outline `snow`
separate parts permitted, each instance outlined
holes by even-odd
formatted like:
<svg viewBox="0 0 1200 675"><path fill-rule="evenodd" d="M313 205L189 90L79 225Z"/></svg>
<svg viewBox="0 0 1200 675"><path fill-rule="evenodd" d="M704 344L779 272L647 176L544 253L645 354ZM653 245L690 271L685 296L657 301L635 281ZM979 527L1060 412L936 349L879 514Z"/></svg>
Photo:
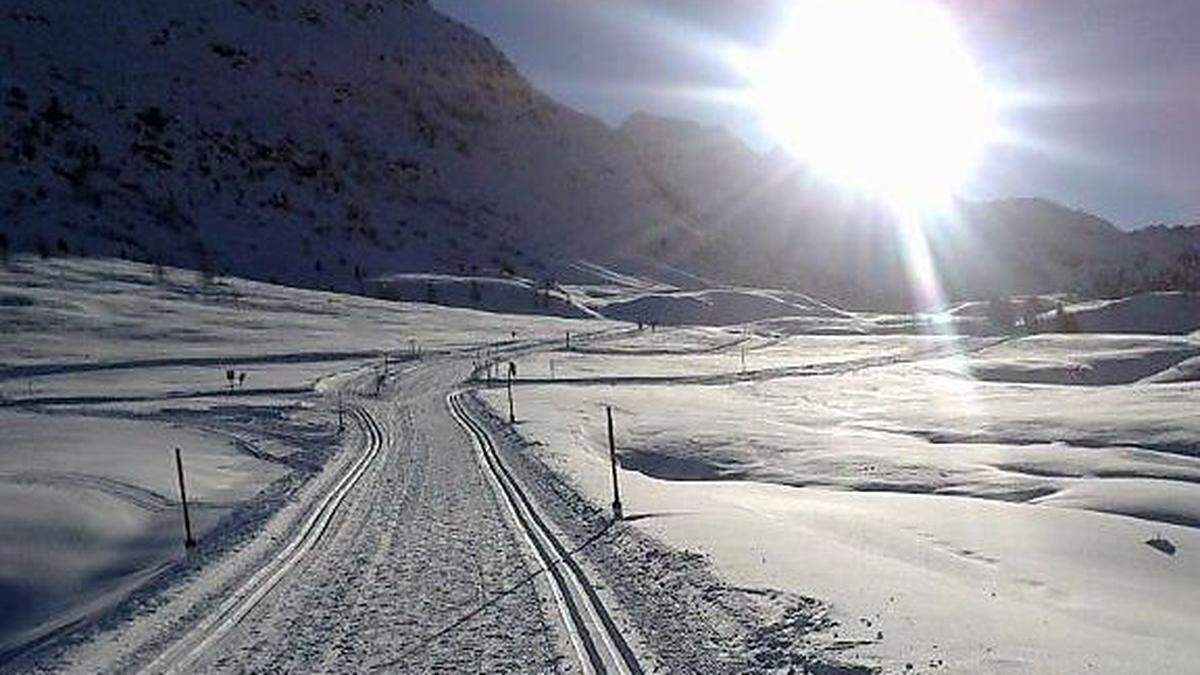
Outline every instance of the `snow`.
<svg viewBox="0 0 1200 675"><path fill-rule="evenodd" d="M603 408L614 407L623 503L635 526L675 547L703 551L723 577L744 585L780 588L831 601L850 656L901 673L905 665L956 672L1179 672L1200 659L1192 634L1199 599L1200 425L1194 411L1195 385L1154 383L1155 374L1175 371L1196 348L1188 338L1150 335L1042 335L1017 339L967 338L930 350L927 336L794 337L751 351L752 373L741 378L736 342L712 353L689 330L674 353L667 346L671 332L657 333L637 356L632 337L612 353L553 354L561 382L534 378L515 387L518 432L533 442L533 452L601 508L611 501ZM1013 364L1086 364L1092 380L1057 379ZM1162 535L1177 549L1172 556L1144 543ZM496 389L483 395L493 408L505 411L504 392ZM871 352L893 358L863 359Z"/></svg>
<svg viewBox="0 0 1200 675"><path fill-rule="evenodd" d="M1200 354L1200 343L1182 337L1110 335L1059 335L1026 336L988 349L970 363L970 372L975 378L992 381L1059 384L1100 385L1129 384L1145 378L1152 378L1193 358Z"/></svg>
<svg viewBox="0 0 1200 675"><path fill-rule="evenodd" d="M665 324L692 324L717 326L746 323L763 319L785 317L849 318L848 314L823 303L798 293L775 292L752 289L709 289L711 290L668 293L653 293L609 301L597 307L598 311L609 318L633 322Z"/></svg>
<svg viewBox="0 0 1200 675"><path fill-rule="evenodd" d="M1079 304L1069 307L1082 331L1097 333L1184 334L1200 330L1200 293L1169 292L1143 294L1114 300L1105 300Z"/></svg>
<svg viewBox="0 0 1200 675"><path fill-rule="evenodd" d="M206 285L192 272L167 267L160 282L150 266L134 263L64 258L45 261L19 256L0 271L4 331L0 340L0 485L0 608L0 654L79 619L86 623L104 615L150 581L176 577L196 563L185 555L173 450L181 447L196 537L213 552L255 530L263 516L288 503L338 450L334 391L366 389L387 353L393 374L413 366L414 360L462 350L467 361L479 346L508 344L516 338L560 341L567 330L579 335L617 326L607 322L493 314L295 289L224 277ZM225 370L247 373L245 383L230 390Z"/></svg>
<svg viewBox="0 0 1200 675"><path fill-rule="evenodd" d="M136 656L239 579L303 518L302 495L315 494L360 452L338 450L334 401L338 392L369 393L385 353L406 384L372 407L383 429L424 454L393 453L346 507L362 528L340 525L311 568L314 582L288 582L264 604L261 628L237 633L204 663L216 669L328 666L333 655L304 646L326 634L354 648L362 668L394 659L402 642L364 629L383 614L433 630L519 578L520 561L499 529L478 524L487 504L437 482L418 494L440 515L435 528L392 498L409 466L431 480L466 481L453 450L440 396L485 350L528 338L543 349L516 356L516 431L534 443L527 449L601 510L611 501L603 407L613 406L628 526L677 550L702 552L723 588L767 589L828 603L837 626L807 634L850 662L957 672L1185 671L1200 655L1191 635L1200 595L1200 419L1195 416L1195 334L1078 333L1005 337L777 334L741 326L636 328L612 321L510 315L340 295L224 278L206 286L194 275L170 268L158 283L151 267L133 263L20 257L0 275L7 331L0 343L0 498L6 503L0 585L6 607L0 637L5 650L79 619L87 626L155 582L174 588L165 603L138 600L142 618L104 629L73 658L76 666ZM469 632L472 652L511 666L515 652L498 650L494 635L519 611L534 659L550 659L561 646L540 621L537 595L527 588L487 613L481 632ZM171 448L182 447L202 550L240 552L209 564L182 551ZM465 538L479 536L494 552L491 577L474 579ZM386 593L422 593L449 577L445 599L412 611ZM815 309L813 319L878 326L899 318ZM452 658L454 641L437 642L422 659ZM483 399L506 414L504 390L484 388ZM225 369L249 373L244 387L227 388ZM393 590L363 594L360 573ZM584 337L598 329L612 332L604 341ZM612 279L619 296L633 281Z"/></svg>
<svg viewBox="0 0 1200 675"><path fill-rule="evenodd" d="M541 285L527 279L482 277L468 277L440 274L409 273L389 275L370 280L370 295L389 299L432 303L446 306L463 307L510 314L533 314L581 318L599 318L596 313L582 306L562 290Z"/></svg>
<svg viewBox="0 0 1200 675"><path fill-rule="evenodd" d="M178 513L178 490L173 447L183 448L196 536L204 536L231 505L254 496L261 487L282 475L282 468L239 452L229 441L214 434L179 428L166 423L56 414L49 425L45 415L0 409L0 424L6 432L0 457L0 490L6 507L0 517L0 529L7 533L0 544L1 605L12 609L4 613L3 646L9 646L49 627L42 622L75 616L72 611L106 598L113 601L145 579L146 572L179 556L182 526Z"/></svg>
<svg viewBox="0 0 1200 675"><path fill-rule="evenodd" d="M180 7L140 0L105 9L83 0L46 4L20 1L0 28L0 41L13 55L2 76L6 114L0 122L0 137L12 150L0 158L0 181L11 188L2 228L13 250L57 249L59 238L71 253L127 257L193 268L204 265L244 277L358 293L375 276L407 272L497 276L506 268L540 281L563 275L581 260L626 258L689 251L690 236L664 196L644 174L623 137L604 123L553 101L532 87L489 40L433 10L427 2L350 3L322 0L287 6L226 0ZM656 223L655 246L630 246L645 233L645 223Z"/></svg>

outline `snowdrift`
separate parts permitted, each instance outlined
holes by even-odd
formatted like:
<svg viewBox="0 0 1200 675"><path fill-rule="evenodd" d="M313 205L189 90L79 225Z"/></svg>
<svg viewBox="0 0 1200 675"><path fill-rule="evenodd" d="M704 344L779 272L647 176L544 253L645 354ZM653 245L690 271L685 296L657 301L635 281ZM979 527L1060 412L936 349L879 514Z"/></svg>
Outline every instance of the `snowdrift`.
<svg viewBox="0 0 1200 675"><path fill-rule="evenodd" d="M391 300L422 302L454 307L463 307L499 313L548 315L569 318L598 318L596 313L574 302L570 296L561 290L540 285L530 280L517 278L471 277L437 274L409 273L392 275L373 280L368 287L371 295Z"/></svg>
<svg viewBox="0 0 1200 675"><path fill-rule="evenodd" d="M1186 334L1200 329L1200 293L1170 292L1137 295L1119 299L1100 301L1072 306L1068 309L1076 318L1081 331L1093 333Z"/></svg>
<svg viewBox="0 0 1200 675"><path fill-rule="evenodd" d="M1200 355L1200 345L1186 340L1153 336L1085 335L1048 334L1022 338L985 350L971 360L967 370L976 379L994 382L1029 383L1068 385L1106 385L1129 384L1168 372ZM1187 366L1177 376L1186 378Z"/></svg>
<svg viewBox="0 0 1200 675"><path fill-rule="evenodd" d="M1147 383L1179 383L1200 381L1200 355L1181 361L1173 366L1146 378L1141 381Z"/></svg>
<svg viewBox="0 0 1200 675"><path fill-rule="evenodd" d="M618 320L669 325L702 325L725 326L783 317L800 317L848 320L851 315L802 294L792 292L751 289L713 289L699 291L667 293L649 293L626 299L617 300L593 307L603 316Z"/></svg>

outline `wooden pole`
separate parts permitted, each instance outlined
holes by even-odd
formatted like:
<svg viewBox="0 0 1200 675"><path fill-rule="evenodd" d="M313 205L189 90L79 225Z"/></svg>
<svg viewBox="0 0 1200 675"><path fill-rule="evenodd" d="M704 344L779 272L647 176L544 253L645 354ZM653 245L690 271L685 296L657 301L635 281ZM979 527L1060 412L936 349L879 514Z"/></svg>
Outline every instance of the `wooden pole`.
<svg viewBox="0 0 1200 675"><path fill-rule="evenodd" d="M510 417L510 424L515 424L515 411L513 398L512 381L512 371L509 369L507 380L507 390L509 407Z"/></svg>
<svg viewBox="0 0 1200 675"><path fill-rule="evenodd" d="M610 460L613 491L613 500L612 507L615 520L623 520L623 512L619 494L617 467L613 426L613 422L611 406L606 406L608 436L610 452Z"/></svg>
<svg viewBox="0 0 1200 675"><path fill-rule="evenodd" d="M184 479L184 475L180 449L176 446L175 454L182 507L185 530L185 548L193 548L196 544L192 534Z"/></svg>

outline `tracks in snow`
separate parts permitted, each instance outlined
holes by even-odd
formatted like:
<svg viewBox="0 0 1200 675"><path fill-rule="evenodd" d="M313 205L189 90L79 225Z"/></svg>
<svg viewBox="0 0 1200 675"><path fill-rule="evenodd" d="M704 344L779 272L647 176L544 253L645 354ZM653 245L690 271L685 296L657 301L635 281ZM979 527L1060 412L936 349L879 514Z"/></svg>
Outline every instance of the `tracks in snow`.
<svg viewBox="0 0 1200 675"><path fill-rule="evenodd" d="M339 507L378 456L383 453L387 440L382 428L368 412L357 407L351 413L364 430L367 446L362 455L338 481L305 519L295 536L271 560L231 593L214 611L141 671L143 673L168 673L187 672L196 659L242 621L257 604L296 567L324 535Z"/></svg>
<svg viewBox="0 0 1200 675"><path fill-rule="evenodd" d="M584 673L617 673L623 675L642 675L642 668L585 574L566 548L535 509L529 497L501 460L487 432L466 410L461 401L461 392L453 392L446 399L452 416L472 437L482 469L512 516L524 538L534 552L550 583L552 592Z"/></svg>

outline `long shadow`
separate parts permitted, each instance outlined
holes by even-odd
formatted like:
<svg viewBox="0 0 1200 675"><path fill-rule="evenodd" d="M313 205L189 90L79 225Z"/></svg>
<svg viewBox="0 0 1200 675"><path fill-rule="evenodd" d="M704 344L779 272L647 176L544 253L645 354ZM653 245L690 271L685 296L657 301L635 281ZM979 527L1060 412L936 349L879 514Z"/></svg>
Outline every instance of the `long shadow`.
<svg viewBox="0 0 1200 675"><path fill-rule="evenodd" d="M14 407L48 405L77 405L133 403L198 398L225 397L282 396L302 395L313 392L311 387L273 387L275 388L219 389L122 395L90 395L30 397L0 400L0 407Z"/></svg>
<svg viewBox="0 0 1200 675"><path fill-rule="evenodd" d="M431 644L464 626L481 613L497 604L502 599L514 593L532 582L547 570L543 568L536 571L529 573L519 581L499 592L452 623L427 636L392 660L369 666L373 670L385 669L397 665ZM582 543L568 552L568 556L573 556L590 546L606 535L612 527L613 521L608 521L605 526ZM561 560L554 564L562 564Z"/></svg>
<svg viewBox="0 0 1200 675"><path fill-rule="evenodd" d="M676 511L674 512L652 512L633 514L624 516L623 520L626 522L633 522L655 518L666 518L686 516L695 514L695 512L683 511Z"/></svg>
<svg viewBox="0 0 1200 675"><path fill-rule="evenodd" d="M9 366L0 369L0 380L47 375L128 369L140 369L160 367L184 367L226 365L264 364L318 363L334 361L376 358L381 352L377 350L358 350L245 355L176 357L136 359L124 361L62 364L56 363ZM391 357L393 362L416 360L414 355L398 354Z"/></svg>

